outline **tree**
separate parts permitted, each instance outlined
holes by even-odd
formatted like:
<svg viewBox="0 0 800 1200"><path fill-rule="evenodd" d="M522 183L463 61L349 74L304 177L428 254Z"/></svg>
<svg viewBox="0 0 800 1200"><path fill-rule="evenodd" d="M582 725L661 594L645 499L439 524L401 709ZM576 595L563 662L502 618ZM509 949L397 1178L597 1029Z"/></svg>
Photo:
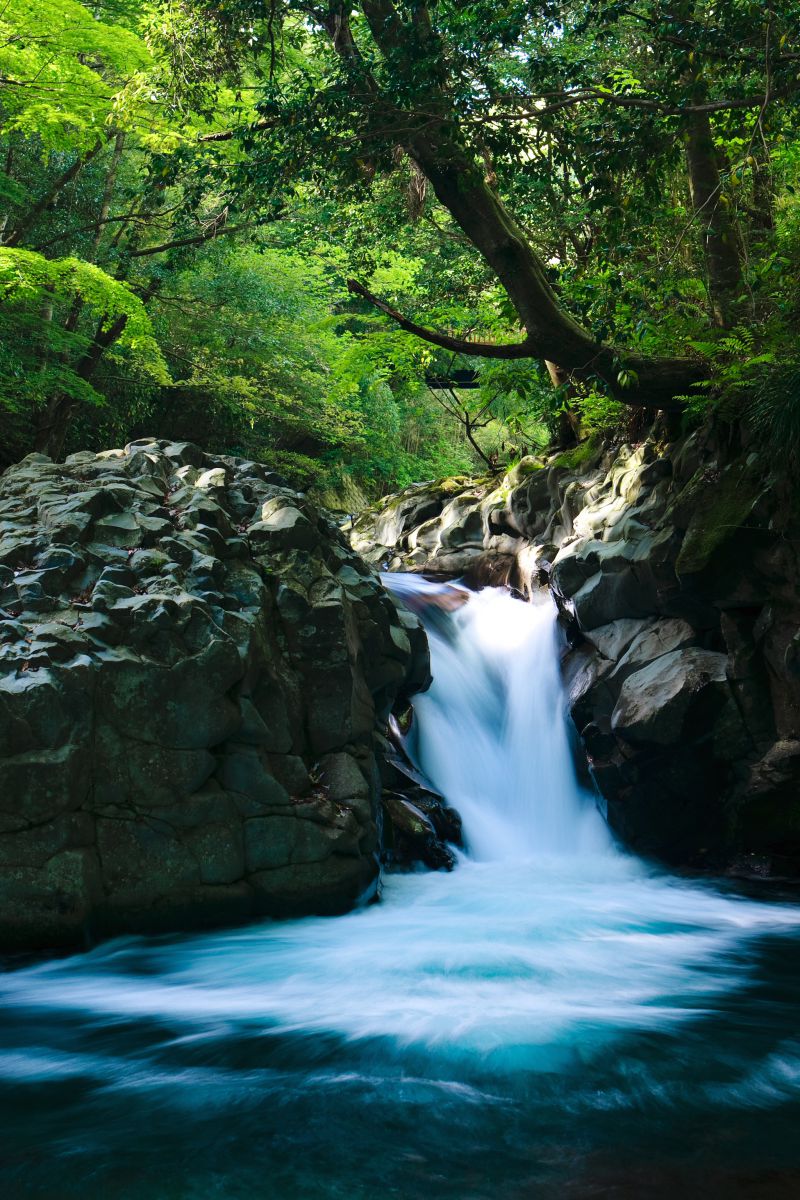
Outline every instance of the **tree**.
<svg viewBox="0 0 800 1200"><path fill-rule="evenodd" d="M233 209L192 179L204 153L191 119L170 105L164 60L147 45L137 12L118 5L98 5L94 12L74 0L10 0L0 15L0 62L5 168L2 191L6 200L0 266L7 302L1 319L7 331L25 326L34 333L31 344L11 353L7 402L18 412L27 402L33 410L35 449L61 456L72 416L79 405L105 403L93 382L110 352L128 354L132 368L164 383L165 366L150 331L147 305L163 286L165 257L237 231ZM33 370L24 369L31 356L37 364Z"/></svg>
<svg viewBox="0 0 800 1200"><path fill-rule="evenodd" d="M377 491L538 444L548 431L562 441L583 430L623 431L622 406L660 405L700 412L723 387L743 395L750 377L794 353L800 280L800 205L797 200L797 2L785 0L775 12L750 0L679 0L667 7L655 0L520 0L324 2L320 0L155 0L144 7L127 0L13 0L0 12L0 238L3 279L0 411L6 460L37 445L54 454L140 432L202 437L217 447L268 458L307 485L352 476ZM473 448L424 387L454 355L453 370L476 376L479 387L465 399Z"/></svg>
<svg viewBox="0 0 800 1200"><path fill-rule="evenodd" d="M676 126L687 152L696 221L703 223L711 295L721 324L729 295L738 289L740 274L710 123L711 114L749 113L759 119L793 77L795 53L783 43L796 29L795 5L787 5L782 32L775 14L767 14L766 57L751 32L741 38L760 10L744 0L730 6L698 5L665 15L659 4L631 12L622 4L428 3L417 0L365 0L357 5L334 0L330 4L289 3L279 6L284 14L298 13L327 41L337 60L298 80L294 97L267 89L261 105L262 120L244 133L258 170L265 163L258 139L269 146L268 154L306 175L320 164L365 183L392 164L394 149L400 145L429 183L436 198L482 255L507 292L524 334L520 341L467 346L385 306L383 311L410 333L446 349L491 358L537 357L551 360L578 380L602 381L613 396L627 403L672 407L709 373L699 356L658 357L603 342L577 320L556 293L548 264L507 202L512 186L500 187L503 169L520 172L537 133L549 141L556 115L610 106ZM608 86L610 42L643 57L656 55L648 77ZM544 77L554 62L546 91L532 94L521 86L522 70L508 64L529 54ZM741 47L721 68L713 40ZM582 41L604 38L604 56L582 54ZM382 299L354 280L353 291L378 307ZM563 70L565 41L573 59L572 79ZM601 59L605 80L592 77ZM699 39L700 53L696 62L691 41ZM730 95L716 95L722 84L731 86ZM579 169L570 184L580 184Z"/></svg>
<svg viewBox="0 0 800 1200"><path fill-rule="evenodd" d="M198 439L219 449L269 460L300 485L324 490L351 476L374 492L442 471L469 469L473 461L436 426L433 403L419 380L419 358L406 335L375 333L375 322L351 310L342 258L324 234L325 206L317 199L296 197L281 230L284 199L256 194L239 172L245 154L239 143L215 134L233 119L254 122L259 114L247 98L270 73L268 37L247 53L222 25L200 21L192 7L179 2L147 7L103 0L90 9L71 0L14 0L0 12L4 82L0 82L2 230L0 236L0 453L5 462L36 448L58 458L74 448L101 447L144 433Z"/></svg>

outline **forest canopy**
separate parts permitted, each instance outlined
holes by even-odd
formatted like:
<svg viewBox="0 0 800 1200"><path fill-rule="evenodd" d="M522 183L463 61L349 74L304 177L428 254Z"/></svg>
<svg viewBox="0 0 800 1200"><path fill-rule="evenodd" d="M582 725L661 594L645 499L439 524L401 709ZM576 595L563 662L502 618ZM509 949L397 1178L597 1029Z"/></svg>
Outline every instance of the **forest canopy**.
<svg viewBox="0 0 800 1200"><path fill-rule="evenodd" d="M55 456L148 434L192 439L211 449L268 460L300 485L356 502L420 478L496 466L558 440L629 435L663 409L674 427L707 418L742 419L784 451L800 443L800 354L797 349L800 254L799 160L800 3L673 3L369 0L362 3L247 2L9 0L0 13L0 413L3 465L35 449Z"/></svg>

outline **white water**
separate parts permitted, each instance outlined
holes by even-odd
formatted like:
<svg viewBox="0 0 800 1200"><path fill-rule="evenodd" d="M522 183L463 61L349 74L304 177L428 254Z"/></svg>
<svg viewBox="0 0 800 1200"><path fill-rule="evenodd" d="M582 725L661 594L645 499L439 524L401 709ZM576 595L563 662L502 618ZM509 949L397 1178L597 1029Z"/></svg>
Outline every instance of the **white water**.
<svg viewBox="0 0 800 1200"><path fill-rule="evenodd" d="M569 753L566 719L559 681L554 616L548 605L525 605L501 591L486 591L455 613L438 617L431 637L435 685L416 701L419 763L463 816L471 852L453 873L388 877L381 904L342 918L304 920L168 941L124 940L81 957L39 965L7 975L0 982L0 1003L13 1010L73 1012L95 1022L153 1019L184 1027L183 1039L215 1040L240 1030L299 1035L329 1034L364 1045L376 1038L390 1056L414 1050L509 1071L560 1068L592 1059L626 1031L663 1030L715 1008L721 997L747 984L760 935L797 929L800 917L792 906L758 903L657 873L615 849L590 796L577 785ZM0 1076L18 1078L29 1053L31 1071L70 1071L71 1058L36 1046L0 1057ZM113 1077L114 1087L138 1086L136 1073L83 1056L75 1070ZM430 584L400 579L397 588L416 594Z"/></svg>
<svg viewBox="0 0 800 1200"><path fill-rule="evenodd" d="M453 625L453 639L431 635L434 687L415 701L418 729L415 750L426 773L438 790L457 806L463 818L472 858L484 861L512 861L538 856L612 853L608 831L592 800L578 787L569 746L560 673L554 606L545 595L529 605L514 600L504 591L486 588L449 619ZM404 576L399 588L435 595L438 586Z"/></svg>

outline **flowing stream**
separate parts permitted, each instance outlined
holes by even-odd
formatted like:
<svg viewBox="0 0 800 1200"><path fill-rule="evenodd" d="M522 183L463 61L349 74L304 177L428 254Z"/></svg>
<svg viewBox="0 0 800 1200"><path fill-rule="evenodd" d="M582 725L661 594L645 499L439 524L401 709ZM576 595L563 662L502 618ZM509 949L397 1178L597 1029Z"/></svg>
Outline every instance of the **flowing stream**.
<svg viewBox="0 0 800 1200"><path fill-rule="evenodd" d="M746 898L731 887L673 877L618 850L574 768L559 677L556 623L549 602L526 604L488 588L449 613L437 606L445 587L402 575L387 581L414 606L427 607L434 676L433 689L418 698L411 749L426 774L463 816L468 849L454 872L388 876L380 904L341 918L263 924L218 934L115 941L85 955L28 965L0 976L0 1178L5 1195L166 1200L440 1198L448 1200L626 1197L787 1197L800 1195L800 1033L800 907Z"/></svg>

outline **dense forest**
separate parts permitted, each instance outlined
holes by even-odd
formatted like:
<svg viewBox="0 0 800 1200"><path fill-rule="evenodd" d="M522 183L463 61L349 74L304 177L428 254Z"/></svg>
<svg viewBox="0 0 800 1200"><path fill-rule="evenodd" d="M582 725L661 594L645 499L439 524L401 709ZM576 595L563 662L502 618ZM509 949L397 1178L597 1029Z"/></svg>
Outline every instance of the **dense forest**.
<svg viewBox="0 0 800 1200"><path fill-rule="evenodd" d="M0 215L0 447L4 466L35 450L59 458L79 448L101 448L144 434L195 440L210 449L257 458L346 507L419 479L502 465L551 444L637 435L660 409L671 429L709 418L733 422L788 456L800 447L800 195L799 190L800 5L796 3L582 0L554 3L429 1L167 0L9 0L0 11L1 210Z"/></svg>

